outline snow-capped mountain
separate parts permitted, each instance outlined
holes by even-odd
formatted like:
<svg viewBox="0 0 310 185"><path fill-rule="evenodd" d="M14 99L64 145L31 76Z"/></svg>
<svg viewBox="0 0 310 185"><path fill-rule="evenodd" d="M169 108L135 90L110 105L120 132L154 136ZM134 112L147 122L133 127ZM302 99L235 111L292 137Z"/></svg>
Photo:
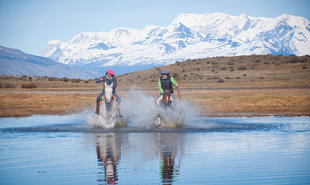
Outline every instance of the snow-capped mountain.
<svg viewBox="0 0 310 185"><path fill-rule="evenodd" d="M147 26L140 30L125 28L118 28L114 29L109 32L84 32L79 34L71 40L67 42L57 41L50 41L45 49L42 53L42 56L50 58L65 64L86 65L98 67L115 67L142 66L158 66L181 60L219 56L235 56L240 55L263 54L304 55L310 54L310 21L302 17L293 16L285 14L275 18L253 17L245 15L233 16L220 13L212 14L180 14L168 27L152 26Z"/></svg>
<svg viewBox="0 0 310 185"><path fill-rule="evenodd" d="M28 54L16 49L8 48L0 46L0 75L17 75L38 76L61 77L77 78L86 79L91 79L99 76L100 74L94 71L77 68L73 66L69 66L64 64L59 63L48 58L32 55Z"/></svg>

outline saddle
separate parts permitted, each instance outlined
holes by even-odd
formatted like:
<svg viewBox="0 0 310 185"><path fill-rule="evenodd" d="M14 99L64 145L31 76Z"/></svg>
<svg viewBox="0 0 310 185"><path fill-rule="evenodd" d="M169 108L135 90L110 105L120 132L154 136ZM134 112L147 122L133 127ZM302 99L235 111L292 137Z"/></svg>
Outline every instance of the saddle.
<svg viewBox="0 0 310 185"><path fill-rule="evenodd" d="M100 103L101 106L103 99L104 101L105 96L104 94L101 98ZM112 99L115 101L117 101L117 99L115 95L112 95Z"/></svg>

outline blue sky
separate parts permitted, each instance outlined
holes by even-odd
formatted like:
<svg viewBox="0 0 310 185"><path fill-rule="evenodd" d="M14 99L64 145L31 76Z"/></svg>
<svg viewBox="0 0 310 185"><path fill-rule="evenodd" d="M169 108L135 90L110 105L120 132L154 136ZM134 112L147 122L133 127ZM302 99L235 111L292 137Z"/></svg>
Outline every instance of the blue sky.
<svg viewBox="0 0 310 185"><path fill-rule="evenodd" d="M218 12L234 15L246 14L250 16L265 17L276 17L286 13L292 15L305 17L310 20L310 0L189 0L158 0L154 1L140 0L89 0L85 1L71 0L0 0L0 45L7 47L20 49L24 52L36 55L40 55L47 45L48 41L53 40L69 41L80 32L107 32L116 27L124 27L140 29L147 25L168 26L173 19L177 17L179 13L193 13L204 14Z"/></svg>

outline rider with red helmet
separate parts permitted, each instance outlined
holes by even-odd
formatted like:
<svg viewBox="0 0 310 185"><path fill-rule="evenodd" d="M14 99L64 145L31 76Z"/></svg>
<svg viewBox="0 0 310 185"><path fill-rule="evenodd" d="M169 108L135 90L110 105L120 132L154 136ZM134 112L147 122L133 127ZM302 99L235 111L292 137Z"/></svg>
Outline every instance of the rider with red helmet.
<svg viewBox="0 0 310 185"><path fill-rule="evenodd" d="M99 115L100 103L102 97L105 93L104 88L105 81L109 86L112 82L113 84L113 94L116 98L119 104L121 100L118 95L117 95L115 90L117 86L117 80L115 76L114 77L115 73L111 70L107 70L105 76L98 78L95 79L96 83L104 82L103 83L103 90L101 94L97 97L96 108L96 114Z"/></svg>

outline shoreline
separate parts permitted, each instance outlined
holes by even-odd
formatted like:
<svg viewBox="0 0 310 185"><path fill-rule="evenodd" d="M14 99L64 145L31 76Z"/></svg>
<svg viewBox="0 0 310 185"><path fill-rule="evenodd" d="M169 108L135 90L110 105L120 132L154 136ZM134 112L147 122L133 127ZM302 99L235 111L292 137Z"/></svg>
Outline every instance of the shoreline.
<svg viewBox="0 0 310 185"><path fill-rule="evenodd" d="M298 116L310 116L310 88L277 88L254 89L250 88L245 89L241 88L237 89L233 88L229 89L202 89L196 88L180 89L182 100L189 102L194 106L198 108L199 116L210 117L253 117L276 116L283 116L287 117ZM0 91L0 117L22 117L34 115L53 115L57 114L62 115L77 113L87 110L91 111L95 111L95 101L97 96L101 91L101 89L73 89L75 88L67 89L2 89ZM157 89L153 88L136 88L135 90L153 98L157 98L158 94ZM121 98L125 98L128 93L132 91L132 88L119 88L117 91ZM178 101L178 94L175 93L176 97Z"/></svg>

